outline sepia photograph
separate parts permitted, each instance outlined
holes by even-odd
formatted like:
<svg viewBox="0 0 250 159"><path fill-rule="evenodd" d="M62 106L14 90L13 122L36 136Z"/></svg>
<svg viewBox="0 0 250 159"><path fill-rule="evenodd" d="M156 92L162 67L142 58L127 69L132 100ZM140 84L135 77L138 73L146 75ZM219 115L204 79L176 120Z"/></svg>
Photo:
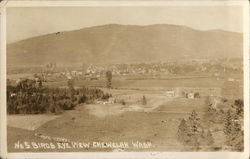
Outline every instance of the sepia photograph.
<svg viewBox="0 0 250 159"><path fill-rule="evenodd" d="M244 108L249 107L249 93L246 71L248 64L243 64L246 59L246 34L248 30L245 26L246 18L243 5L238 4L232 5L205 5L201 3L197 5L144 5L140 2L136 5L108 5L104 5L54 6L5 6L5 51L5 67L6 74L4 87L6 100L1 112L1 120L5 122L6 134L5 140L7 153L96 152L108 152L112 153L123 152L237 152L242 153L248 150L246 138L248 126L244 124L249 112ZM2 113L5 113L6 119L2 120Z"/></svg>

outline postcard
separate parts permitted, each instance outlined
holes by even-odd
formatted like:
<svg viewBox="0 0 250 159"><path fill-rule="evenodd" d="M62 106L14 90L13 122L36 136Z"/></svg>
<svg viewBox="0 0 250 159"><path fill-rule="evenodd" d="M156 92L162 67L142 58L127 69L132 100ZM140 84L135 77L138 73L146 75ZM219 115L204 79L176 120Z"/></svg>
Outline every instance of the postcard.
<svg viewBox="0 0 250 159"><path fill-rule="evenodd" d="M1 143L1 150L0 157L5 158L139 158L234 158L245 159L249 157L249 1L64 1L1 1Z"/></svg>

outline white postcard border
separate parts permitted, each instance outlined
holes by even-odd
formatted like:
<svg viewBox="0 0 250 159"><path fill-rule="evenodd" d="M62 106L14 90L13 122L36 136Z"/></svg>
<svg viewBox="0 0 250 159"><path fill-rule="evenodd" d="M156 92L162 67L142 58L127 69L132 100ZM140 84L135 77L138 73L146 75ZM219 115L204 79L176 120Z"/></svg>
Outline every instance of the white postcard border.
<svg viewBox="0 0 250 159"><path fill-rule="evenodd" d="M203 159L218 158L249 158L249 88L249 22L249 1L180 1L4 1L0 4L1 8L1 39L0 43L1 47L1 86L0 84L1 92L1 97L0 95L1 103L0 111L1 119L0 128L1 137L0 154L2 158L71 158L138 158L182 158L180 159L189 158L198 159L205 158ZM62 6L60 7L73 6L143 6L223 6L225 5L240 5L244 7L243 11L244 17L244 30L243 28L244 36L244 107L244 135L244 145L245 149L244 152L175 152L105 152L107 153L99 152L76 152L36 153L7 153L7 142L6 133L7 129L6 110L6 93L2 93L6 91L6 7L55 7Z"/></svg>

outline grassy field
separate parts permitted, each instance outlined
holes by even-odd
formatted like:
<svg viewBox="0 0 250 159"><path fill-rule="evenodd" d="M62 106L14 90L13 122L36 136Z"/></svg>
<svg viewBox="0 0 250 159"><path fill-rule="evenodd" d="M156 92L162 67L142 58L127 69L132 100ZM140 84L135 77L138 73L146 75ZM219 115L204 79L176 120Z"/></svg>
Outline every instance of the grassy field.
<svg viewBox="0 0 250 159"><path fill-rule="evenodd" d="M118 77L114 77L112 81L112 87L116 89L123 89L146 90L151 90L149 91L160 90L165 91L169 89L176 88L180 88L185 87L195 89L203 88L207 89L212 88L218 88L222 89L221 94L221 96L228 98L243 98L243 82L239 75L238 76L234 75L236 79L239 78L238 81L235 81L231 82L226 79L217 80L217 79L212 77L200 78L188 78L190 77L177 79L176 78L170 79L151 79L135 80L131 80L126 78ZM98 80L94 80L92 81L86 80L76 80L75 82L75 86L80 87L84 86L85 87L92 87L105 88L106 83L106 79L102 79ZM46 86L53 87L60 87L65 86L67 85L67 81L61 81L59 82L53 82L45 83Z"/></svg>
<svg viewBox="0 0 250 159"><path fill-rule="evenodd" d="M68 111L53 120L49 121L33 131L10 127L8 127L8 149L10 152L19 151L30 151L34 152L39 151L115 151L115 148L101 148L77 149L73 148L61 149L45 149L41 148L35 149L14 149L14 143L18 141L22 143L25 142L52 143L56 144L58 142L44 139L42 140L34 134L41 134L45 136L64 138L72 142L91 142L95 141L102 142L118 142L125 141L131 144L129 148L122 150L125 151L185 151L187 147L183 147L177 140L177 130L181 119L188 117L192 110L196 110L200 118L205 110L204 99L193 100L184 98L178 98L168 99L160 98L159 91L152 94L147 91L130 90L129 94L135 98L139 98L144 94L148 100L148 105L136 105L143 109L128 110L127 107L135 107L135 105L124 105L126 106L112 104L108 105L79 105L76 110ZM134 148L131 143L136 141L143 142L150 142L153 146L149 148ZM128 90L114 90L114 96L121 96L128 95ZM154 101L157 96L158 105L149 111L146 111L155 103ZM224 145L220 141L217 145Z"/></svg>
<svg viewBox="0 0 250 159"><path fill-rule="evenodd" d="M36 129L45 123L51 120L53 120L57 118L59 116L50 114L43 115L45 114L28 115L18 114L20 115L8 115L7 124L10 126L25 129L30 130L34 130ZM23 124L20 124L21 123Z"/></svg>
<svg viewBox="0 0 250 159"><path fill-rule="evenodd" d="M188 117L192 110L197 111L200 118L206 110L206 98L193 99L189 99L181 97L175 98L168 98L163 94L167 89L179 87L202 88L208 88L217 87L222 89L222 95L232 98L242 98L242 81L234 82L229 82L225 80L217 80L211 77L205 78L157 79L129 80L125 78L120 78L113 77L112 84L115 89L105 89L105 80L81 81L76 81L75 86L98 87L107 92L112 93L113 97L133 100L132 104L122 105L116 104L104 105L100 104L84 105L78 105L75 110L67 111L62 114L53 120L47 122L34 130L30 130L14 127L8 124L8 151L11 152L33 151L31 152L50 151L62 151L66 152L75 151L118 151L114 148L73 148L73 147L53 149L49 148L25 149L16 149L14 144L18 142L22 143L26 142L47 143L57 144L58 142L52 139L57 138L67 139L69 143L76 142L92 143L93 141L100 142L120 142L127 141L131 146L120 151L189 151L191 150L184 147L177 140L177 130L181 119ZM223 146L224 142L222 130L213 133L215 140L215 146ZM153 144L148 148L135 148L131 143L137 141L142 142L148 142ZM45 84L50 87L59 87L68 85L66 80L59 82L52 82ZM147 104L143 105L136 103L144 95L147 99ZM208 149L203 149L203 151L212 151ZM39 118L31 120L41 120ZM47 137L41 138L41 135ZM40 133L40 137L36 135Z"/></svg>
<svg viewBox="0 0 250 159"><path fill-rule="evenodd" d="M172 117L164 113L151 113L133 112L125 113L121 115L117 116L107 116L104 118L99 118L89 115L83 110L78 111L65 114L60 118L54 120L46 124L41 127L34 132L28 131L21 133L16 137L16 134L10 133L8 139L8 147L10 152L17 150L13 148L13 143L18 140L21 142L25 141L30 142L34 141L39 142L51 142L48 140L44 140L42 141L38 138L33 135L36 132L53 137L65 138L71 141L80 142L88 142L99 141L116 142L125 141L130 143L133 141L138 141L143 142L150 141L155 147L148 149L139 149L131 148L124 151L151 151L155 150L162 151L175 151L182 146L175 141L176 128L177 120L176 123L172 121ZM94 148L90 149L58 149L55 151L112 151L112 149L97 149ZM15 132L20 132L20 130L12 128L9 128L8 131ZM41 149L35 150L34 149L30 151L41 151ZM162 122L162 121L170 120L167 122ZM54 151L50 149L46 151ZM180 151L183 149L179 149Z"/></svg>
<svg viewBox="0 0 250 159"><path fill-rule="evenodd" d="M152 112L126 112L115 115L108 115L100 117L87 113L86 106L82 105L76 110L66 112L60 117L54 120L48 122L39 128L33 131L24 130L8 127L8 132L10 132L8 136L8 147L10 152L16 151L14 147L14 142L18 141L23 142L25 141L30 142L34 141L39 142L52 142L48 140L42 140L34 135L37 133L47 136L65 138L74 142L84 142L101 141L106 142L110 141L115 142L125 141L130 143L133 141L147 142L147 141L151 142L154 147L147 149L139 149L133 148L125 149L125 151L183 151L181 144L176 139L177 127L180 121L180 119L188 115L188 111L186 114L180 113ZM113 149L93 149L57 149L56 151L113 151ZM18 149L17 151L40 151L42 149L32 150L22 150ZM49 149L47 151L55 151L53 150Z"/></svg>

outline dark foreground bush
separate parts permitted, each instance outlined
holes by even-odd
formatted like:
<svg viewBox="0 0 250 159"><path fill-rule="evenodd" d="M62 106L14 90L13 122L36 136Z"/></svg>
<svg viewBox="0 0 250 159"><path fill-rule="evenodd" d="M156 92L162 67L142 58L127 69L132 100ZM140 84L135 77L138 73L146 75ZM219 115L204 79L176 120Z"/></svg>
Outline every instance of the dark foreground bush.
<svg viewBox="0 0 250 159"><path fill-rule="evenodd" d="M10 86L12 85L7 86L7 110L8 114L38 114L50 112L53 113L59 113L65 110L69 110L73 109L77 104L84 103L89 103L97 99L109 98L110 95L105 94L102 90L98 89L80 88L82 89L66 89L39 87L35 87L32 85L28 85L22 84L25 86L20 87L20 85L14 86Z"/></svg>

